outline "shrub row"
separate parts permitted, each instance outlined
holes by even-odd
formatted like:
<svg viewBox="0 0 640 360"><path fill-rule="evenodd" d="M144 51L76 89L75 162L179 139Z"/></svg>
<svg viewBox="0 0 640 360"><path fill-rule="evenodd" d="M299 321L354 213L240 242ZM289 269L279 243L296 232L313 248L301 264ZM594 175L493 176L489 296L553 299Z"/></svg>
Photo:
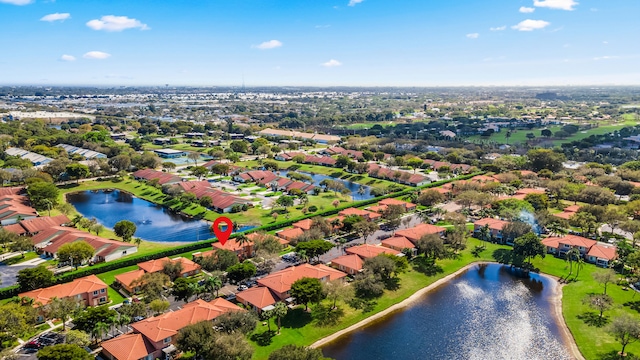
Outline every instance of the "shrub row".
<svg viewBox="0 0 640 360"><path fill-rule="evenodd" d="M57 283L66 283L78 278L94 274L98 274L137 264L144 261L153 260L164 257L168 257L191 251L201 250L205 249L208 250L213 242L217 241L217 239L208 239L210 240L201 241L158 251L154 253L130 257L105 263L98 264L62 274L57 277ZM266 232L290 226L294 223L301 220L318 216L325 217L333 215L347 208L367 206L388 198L394 198L408 195L416 191L439 186L453 181L464 180L483 173L484 172L480 172L462 176L452 179L435 182L414 188L410 188L397 192L388 194L370 199L346 204L346 205L316 213L309 214L292 219L277 222L248 230L244 232L266 231ZM19 286L14 286L0 289L0 299L3 299L15 296L19 293ZM242 233L235 233L230 236L230 239L236 237Z"/></svg>

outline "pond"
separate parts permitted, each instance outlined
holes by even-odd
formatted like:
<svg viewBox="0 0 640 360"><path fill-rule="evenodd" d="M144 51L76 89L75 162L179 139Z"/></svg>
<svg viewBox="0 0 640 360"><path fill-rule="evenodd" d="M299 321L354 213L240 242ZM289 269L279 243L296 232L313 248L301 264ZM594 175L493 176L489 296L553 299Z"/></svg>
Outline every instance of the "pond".
<svg viewBox="0 0 640 360"><path fill-rule="evenodd" d="M106 227L111 228L120 220L130 220L136 224L137 230L134 236L150 241L161 242L194 242L215 237L210 230L211 225L208 221L190 219L175 213L158 205L136 197L126 192L117 190L96 190L67 194L67 201L71 204L86 218L96 218L98 222ZM244 226L239 231L247 230L253 227Z"/></svg>
<svg viewBox="0 0 640 360"><path fill-rule="evenodd" d="M346 188L350 190L352 198L356 201L361 200L365 200L370 199L376 197L371 194L371 187L346 180L338 178L334 178L326 175L318 174L314 174L300 171L298 173L309 176L312 178L311 184L312 183L317 186L324 180L328 179L340 182L344 184ZM289 171L287 170L281 170L276 172L279 176L286 177ZM362 188L362 191L359 189Z"/></svg>
<svg viewBox="0 0 640 360"><path fill-rule="evenodd" d="M412 306L383 318L371 325L344 336L322 348L325 356L339 360L414 359L560 359L570 359L569 354L561 335L559 326L552 314L551 300L557 286L554 280L534 274L527 278L519 277L508 267L496 264L484 264L475 266L443 286L431 292Z"/></svg>

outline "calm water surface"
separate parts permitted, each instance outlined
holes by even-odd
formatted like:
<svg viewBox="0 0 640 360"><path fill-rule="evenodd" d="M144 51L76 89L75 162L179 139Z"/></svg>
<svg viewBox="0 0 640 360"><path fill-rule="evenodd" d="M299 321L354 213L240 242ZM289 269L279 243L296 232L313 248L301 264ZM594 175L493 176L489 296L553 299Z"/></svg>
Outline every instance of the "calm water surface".
<svg viewBox="0 0 640 360"><path fill-rule="evenodd" d="M325 356L339 360L416 359L520 359L535 360L570 359L569 354L560 335L559 328L551 314L550 298L554 292L556 284L553 280L533 274L528 280L515 276L508 267L495 264L475 266L449 283L430 293L413 306L383 319L367 327L345 336L323 348Z"/></svg>
<svg viewBox="0 0 640 360"><path fill-rule="evenodd" d="M344 184L346 188L350 190L352 198L356 201L361 200L366 200L375 197L370 193L371 189L369 186L363 185L353 182L320 174L313 174L306 172L300 172L298 173L306 175L311 177L312 179L311 183L317 186L324 180L327 179L338 181ZM276 172L279 176L286 177L288 170L281 170ZM360 195L359 190L362 186L364 192Z"/></svg>
<svg viewBox="0 0 640 360"><path fill-rule="evenodd" d="M193 242L216 237L210 230L211 224L205 221L190 219L174 213L160 206L118 190L111 191L87 191L69 194L66 199L86 218L96 218L98 222L106 227L111 228L120 220L130 220L136 224L137 230L134 236L150 241L163 242ZM252 227L242 227L240 231L246 230Z"/></svg>

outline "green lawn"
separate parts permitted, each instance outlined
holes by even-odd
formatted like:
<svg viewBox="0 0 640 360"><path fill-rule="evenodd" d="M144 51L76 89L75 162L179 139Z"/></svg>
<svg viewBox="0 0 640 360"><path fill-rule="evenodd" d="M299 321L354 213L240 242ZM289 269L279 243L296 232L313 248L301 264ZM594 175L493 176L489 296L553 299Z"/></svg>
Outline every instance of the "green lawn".
<svg viewBox="0 0 640 360"><path fill-rule="evenodd" d="M598 127L583 131L580 131L564 139L549 138L554 146L586 138L592 135L600 135L612 132L626 126L634 126L638 122L634 120L633 116L625 116L622 122L613 123L611 122L602 124ZM490 141L502 144L513 144L527 142L526 133L533 133L537 139L543 138L540 133L542 129L534 129L530 130L526 129L518 129L512 132L511 136L508 140L506 137L507 129L501 129L503 130L488 137L483 137L479 135L476 135L468 137L469 140L484 141ZM554 133L562 128L560 126L551 126L547 128Z"/></svg>
<svg viewBox="0 0 640 360"><path fill-rule="evenodd" d="M111 286L115 280L115 276L123 273L138 269L138 265L130 266L99 274L95 275L100 279L108 285L109 285L108 290L109 299L111 300L111 305L119 304L123 302L125 298L117 291Z"/></svg>

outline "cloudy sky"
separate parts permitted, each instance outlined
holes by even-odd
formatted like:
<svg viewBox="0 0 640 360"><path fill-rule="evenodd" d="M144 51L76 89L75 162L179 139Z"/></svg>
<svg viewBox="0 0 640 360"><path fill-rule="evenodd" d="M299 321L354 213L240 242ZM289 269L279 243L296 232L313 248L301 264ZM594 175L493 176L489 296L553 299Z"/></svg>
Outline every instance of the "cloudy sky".
<svg viewBox="0 0 640 360"><path fill-rule="evenodd" d="M89 85L240 85L244 76L246 86L277 85L362 85L366 86L529 85L640 84L640 24L637 20L640 3L636 0L234 0L0 0L0 47L4 53L0 60L0 84Z"/></svg>

